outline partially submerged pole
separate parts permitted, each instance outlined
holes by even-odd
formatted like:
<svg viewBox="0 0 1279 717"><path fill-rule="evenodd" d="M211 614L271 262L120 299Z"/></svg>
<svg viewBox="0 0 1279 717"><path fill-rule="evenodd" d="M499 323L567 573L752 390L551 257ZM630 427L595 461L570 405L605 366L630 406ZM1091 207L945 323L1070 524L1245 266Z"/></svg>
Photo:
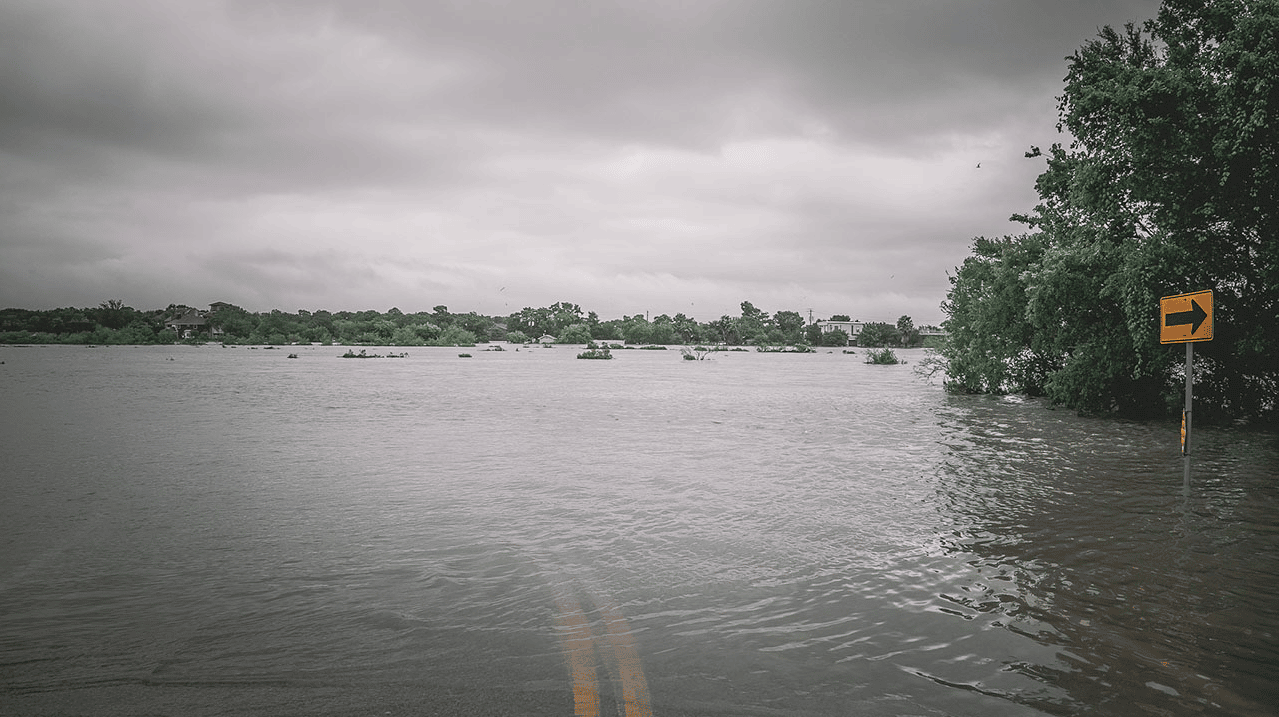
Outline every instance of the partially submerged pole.
<svg viewBox="0 0 1279 717"><path fill-rule="evenodd" d="M1213 313L1213 297L1211 289L1178 295L1162 297L1160 301L1160 344L1186 343L1185 372L1185 397L1181 430L1181 446L1184 468L1184 494L1188 499L1190 488L1190 445L1192 425L1193 342L1212 340L1214 330Z"/></svg>
<svg viewBox="0 0 1279 717"><path fill-rule="evenodd" d="M1190 446L1192 421L1193 373L1193 343L1187 342L1186 347L1185 370L1185 395L1182 425L1182 439L1181 444L1183 457L1184 471L1183 493L1188 498L1190 491Z"/></svg>

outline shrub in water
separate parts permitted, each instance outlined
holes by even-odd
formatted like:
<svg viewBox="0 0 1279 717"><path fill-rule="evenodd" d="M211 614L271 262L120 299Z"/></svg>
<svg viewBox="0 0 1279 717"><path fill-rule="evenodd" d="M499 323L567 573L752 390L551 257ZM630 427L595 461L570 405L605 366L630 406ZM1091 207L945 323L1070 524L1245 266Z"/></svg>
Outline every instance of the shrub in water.
<svg viewBox="0 0 1279 717"><path fill-rule="evenodd" d="M898 358L891 349L887 348L881 349L872 349L868 351L866 363L872 364L889 365L893 365L901 363Z"/></svg>
<svg viewBox="0 0 1279 717"><path fill-rule="evenodd" d="M592 342L586 344L587 350L577 355L577 359L613 359L608 346L600 346Z"/></svg>

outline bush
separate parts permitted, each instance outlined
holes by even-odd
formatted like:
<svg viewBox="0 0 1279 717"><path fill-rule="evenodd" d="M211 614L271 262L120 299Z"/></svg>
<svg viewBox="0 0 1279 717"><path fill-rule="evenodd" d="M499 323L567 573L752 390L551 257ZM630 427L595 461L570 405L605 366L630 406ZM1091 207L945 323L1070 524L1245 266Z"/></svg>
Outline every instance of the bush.
<svg viewBox="0 0 1279 717"><path fill-rule="evenodd" d="M598 359L607 360L613 358L609 348L605 346L600 346L593 342L589 342L586 346L587 350L577 355L577 359Z"/></svg>
<svg viewBox="0 0 1279 717"><path fill-rule="evenodd" d="M681 353L684 360L707 360L711 350L703 346L699 346L691 348L686 346L681 349Z"/></svg>
<svg viewBox="0 0 1279 717"><path fill-rule="evenodd" d="M836 329L822 334L822 345L830 347L849 346L849 337L847 333L840 329Z"/></svg>
<svg viewBox="0 0 1279 717"><path fill-rule="evenodd" d="M867 358L866 363L870 364L887 365L893 365L902 363L891 349L887 348L877 350L872 349L867 352Z"/></svg>

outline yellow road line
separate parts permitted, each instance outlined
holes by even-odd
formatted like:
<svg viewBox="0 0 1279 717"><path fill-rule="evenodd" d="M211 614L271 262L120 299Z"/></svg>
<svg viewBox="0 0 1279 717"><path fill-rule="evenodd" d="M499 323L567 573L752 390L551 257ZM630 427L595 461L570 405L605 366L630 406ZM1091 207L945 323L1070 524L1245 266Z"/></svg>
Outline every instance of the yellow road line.
<svg viewBox="0 0 1279 717"><path fill-rule="evenodd" d="M625 618L615 605L609 604L601 608L609 638L618 662L618 671L622 686L626 717L652 717L648 688L636 646L634 635Z"/></svg>
<svg viewBox="0 0 1279 717"><path fill-rule="evenodd" d="M557 613L555 620L561 644L571 672L574 698L574 714L578 717L600 717L600 698L596 659L597 653L591 624L577 599L567 592L558 591L555 598ZM621 611L611 602L599 608L615 661L605 660L621 684L622 700L625 710L625 717L652 717L648 688L633 633Z"/></svg>
<svg viewBox="0 0 1279 717"><path fill-rule="evenodd" d="M574 714L578 717L600 717L600 701L591 629L588 621L577 600L570 595L556 594L557 611L556 624L560 631L560 640L571 671L574 697Z"/></svg>

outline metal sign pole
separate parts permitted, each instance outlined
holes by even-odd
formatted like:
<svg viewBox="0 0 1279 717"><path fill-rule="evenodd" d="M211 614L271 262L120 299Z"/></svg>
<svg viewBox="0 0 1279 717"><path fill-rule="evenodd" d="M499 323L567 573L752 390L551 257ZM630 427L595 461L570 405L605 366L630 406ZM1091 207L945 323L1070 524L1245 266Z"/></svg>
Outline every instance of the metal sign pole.
<svg viewBox="0 0 1279 717"><path fill-rule="evenodd" d="M1186 343L1185 374L1185 398L1181 430L1181 444L1184 468L1184 494L1187 499L1190 493L1190 447L1192 424L1193 358L1193 342L1212 340L1214 330L1213 307L1213 295L1211 289L1183 294L1161 297L1160 302L1160 344Z"/></svg>
<svg viewBox="0 0 1279 717"><path fill-rule="evenodd" d="M1185 371L1186 375L1185 384L1185 397L1182 426L1182 448L1184 468L1184 477L1183 492L1185 496L1189 498L1190 488L1190 443L1192 422L1191 418L1192 412L1193 360L1193 343L1186 342L1186 348Z"/></svg>

